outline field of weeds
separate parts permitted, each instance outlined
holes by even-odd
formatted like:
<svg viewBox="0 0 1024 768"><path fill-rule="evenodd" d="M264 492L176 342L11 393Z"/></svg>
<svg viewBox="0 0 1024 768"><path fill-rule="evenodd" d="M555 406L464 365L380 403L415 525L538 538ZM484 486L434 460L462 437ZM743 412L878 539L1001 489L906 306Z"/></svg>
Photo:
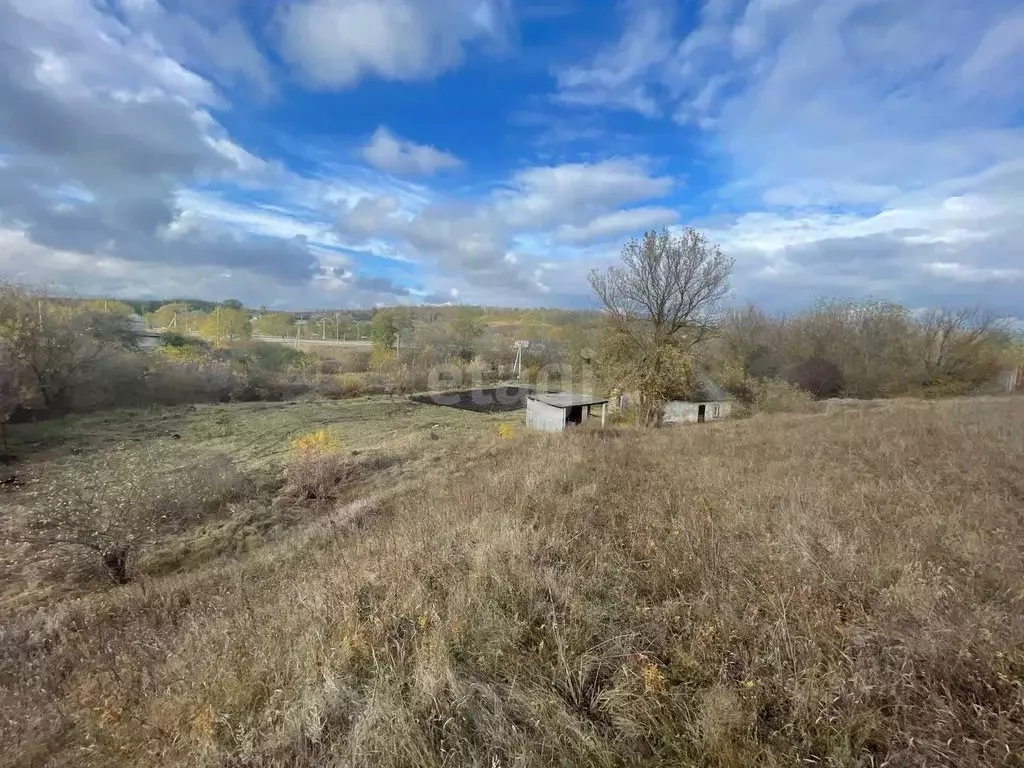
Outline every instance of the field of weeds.
<svg viewBox="0 0 1024 768"><path fill-rule="evenodd" d="M10 594L0 636L0 742L11 765L437 766L628 765L719 766L1007 766L1023 764L1024 744L1024 400L1008 398L896 403L649 432L627 429L548 436L498 428L497 418L425 406L422 425L376 449L372 429L351 438L367 454L393 452L404 464L370 465L353 475L318 465L289 483L287 454L280 486L267 493L269 515L304 509L299 519L252 550L205 559L199 565L20 603ZM180 444L195 429L244 467L257 465L259 435L278 435L284 443L299 435L270 411L239 437L209 421L176 427ZM366 490L309 500L332 476ZM443 440L428 436L434 421L472 419L452 424ZM37 434L35 451L61 452L58 442ZM401 430L399 418L381 416L378 430ZM330 449L329 438L310 438L310 445ZM82 421L82 440L99 437Z"/></svg>
<svg viewBox="0 0 1024 768"><path fill-rule="evenodd" d="M221 561L241 559L291 529L332 516L348 504L364 505L430 479L444 456L452 452L462 453L475 436L495 434L501 421L486 415L463 413L391 397L367 397L338 401L308 401L187 406L106 412L11 426L11 448L18 460L0 468L0 615L30 611L53 600L90 594L115 582L148 580Z"/></svg>

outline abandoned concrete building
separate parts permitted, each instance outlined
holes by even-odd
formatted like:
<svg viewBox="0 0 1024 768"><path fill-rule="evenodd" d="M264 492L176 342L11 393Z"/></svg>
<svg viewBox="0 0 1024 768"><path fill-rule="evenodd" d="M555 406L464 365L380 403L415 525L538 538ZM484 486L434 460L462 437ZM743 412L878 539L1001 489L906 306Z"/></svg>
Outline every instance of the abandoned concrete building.
<svg viewBox="0 0 1024 768"><path fill-rule="evenodd" d="M662 423L668 425L690 423L702 423L727 419L731 412L732 402L726 399L726 392L706 376L702 376L697 387L690 393L688 399L675 399L666 403L663 410ZM621 413L627 413L633 405L633 396L625 393L616 397L613 404Z"/></svg>
<svg viewBox="0 0 1024 768"><path fill-rule="evenodd" d="M528 427L545 431L562 431L581 424L588 419L597 417L593 412L594 406L600 406L600 421L603 428L606 423L609 398L604 398L568 392L556 392L554 393L539 393L528 395L526 405L526 419Z"/></svg>
<svg viewBox="0 0 1024 768"><path fill-rule="evenodd" d="M702 402L680 401L671 401L665 405L663 423L668 424L691 423L700 423L719 420L727 418L730 413L732 404L728 401L706 401Z"/></svg>

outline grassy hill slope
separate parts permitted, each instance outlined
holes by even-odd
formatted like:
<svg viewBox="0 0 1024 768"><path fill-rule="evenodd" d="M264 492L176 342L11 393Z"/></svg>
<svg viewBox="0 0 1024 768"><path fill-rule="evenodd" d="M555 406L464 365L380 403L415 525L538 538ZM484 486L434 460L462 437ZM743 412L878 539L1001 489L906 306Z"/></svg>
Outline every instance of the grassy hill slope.
<svg viewBox="0 0 1024 768"><path fill-rule="evenodd" d="M14 765L479 766L574 765L793 766L1020 765L1024 739L1024 401L1020 398L884 405L671 430L515 436L447 446L417 482L370 503L342 505L252 553L51 605L6 623L0 635L4 714L0 736Z"/></svg>

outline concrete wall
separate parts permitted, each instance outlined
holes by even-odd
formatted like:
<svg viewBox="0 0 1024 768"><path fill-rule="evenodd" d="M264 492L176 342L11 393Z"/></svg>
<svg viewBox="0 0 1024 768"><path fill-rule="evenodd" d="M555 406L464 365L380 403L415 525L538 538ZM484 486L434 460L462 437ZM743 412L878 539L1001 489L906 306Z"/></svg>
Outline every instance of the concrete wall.
<svg viewBox="0 0 1024 768"><path fill-rule="evenodd" d="M527 398L526 417L527 426L537 430L559 432L565 429L565 409L555 407L531 398Z"/></svg>
<svg viewBox="0 0 1024 768"><path fill-rule="evenodd" d="M709 422L726 418L731 410L731 402L720 401L700 403L696 402L673 401L666 404L664 412L664 423L668 424L687 423L698 423L700 405L705 405L705 421Z"/></svg>
<svg viewBox="0 0 1024 768"><path fill-rule="evenodd" d="M163 344L163 340L159 336L145 335L140 335L135 338L139 349L149 351L161 347Z"/></svg>

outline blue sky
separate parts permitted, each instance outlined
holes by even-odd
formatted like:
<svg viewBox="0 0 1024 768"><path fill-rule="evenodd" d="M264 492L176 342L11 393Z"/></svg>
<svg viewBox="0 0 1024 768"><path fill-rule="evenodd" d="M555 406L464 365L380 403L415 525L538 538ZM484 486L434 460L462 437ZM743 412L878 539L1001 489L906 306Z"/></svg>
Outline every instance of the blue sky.
<svg viewBox="0 0 1024 768"><path fill-rule="evenodd" d="M586 271L613 263L624 241L646 228L693 225L704 230L735 259L734 298L788 311L822 296L895 299L913 307L979 303L1019 318L1024 290L1024 9L1009 0L708 0L704 2L529 0L0 0L0 277L92 294L138 297L184 295L293 308L456 302L530 306L589 306Z"/></svg>

